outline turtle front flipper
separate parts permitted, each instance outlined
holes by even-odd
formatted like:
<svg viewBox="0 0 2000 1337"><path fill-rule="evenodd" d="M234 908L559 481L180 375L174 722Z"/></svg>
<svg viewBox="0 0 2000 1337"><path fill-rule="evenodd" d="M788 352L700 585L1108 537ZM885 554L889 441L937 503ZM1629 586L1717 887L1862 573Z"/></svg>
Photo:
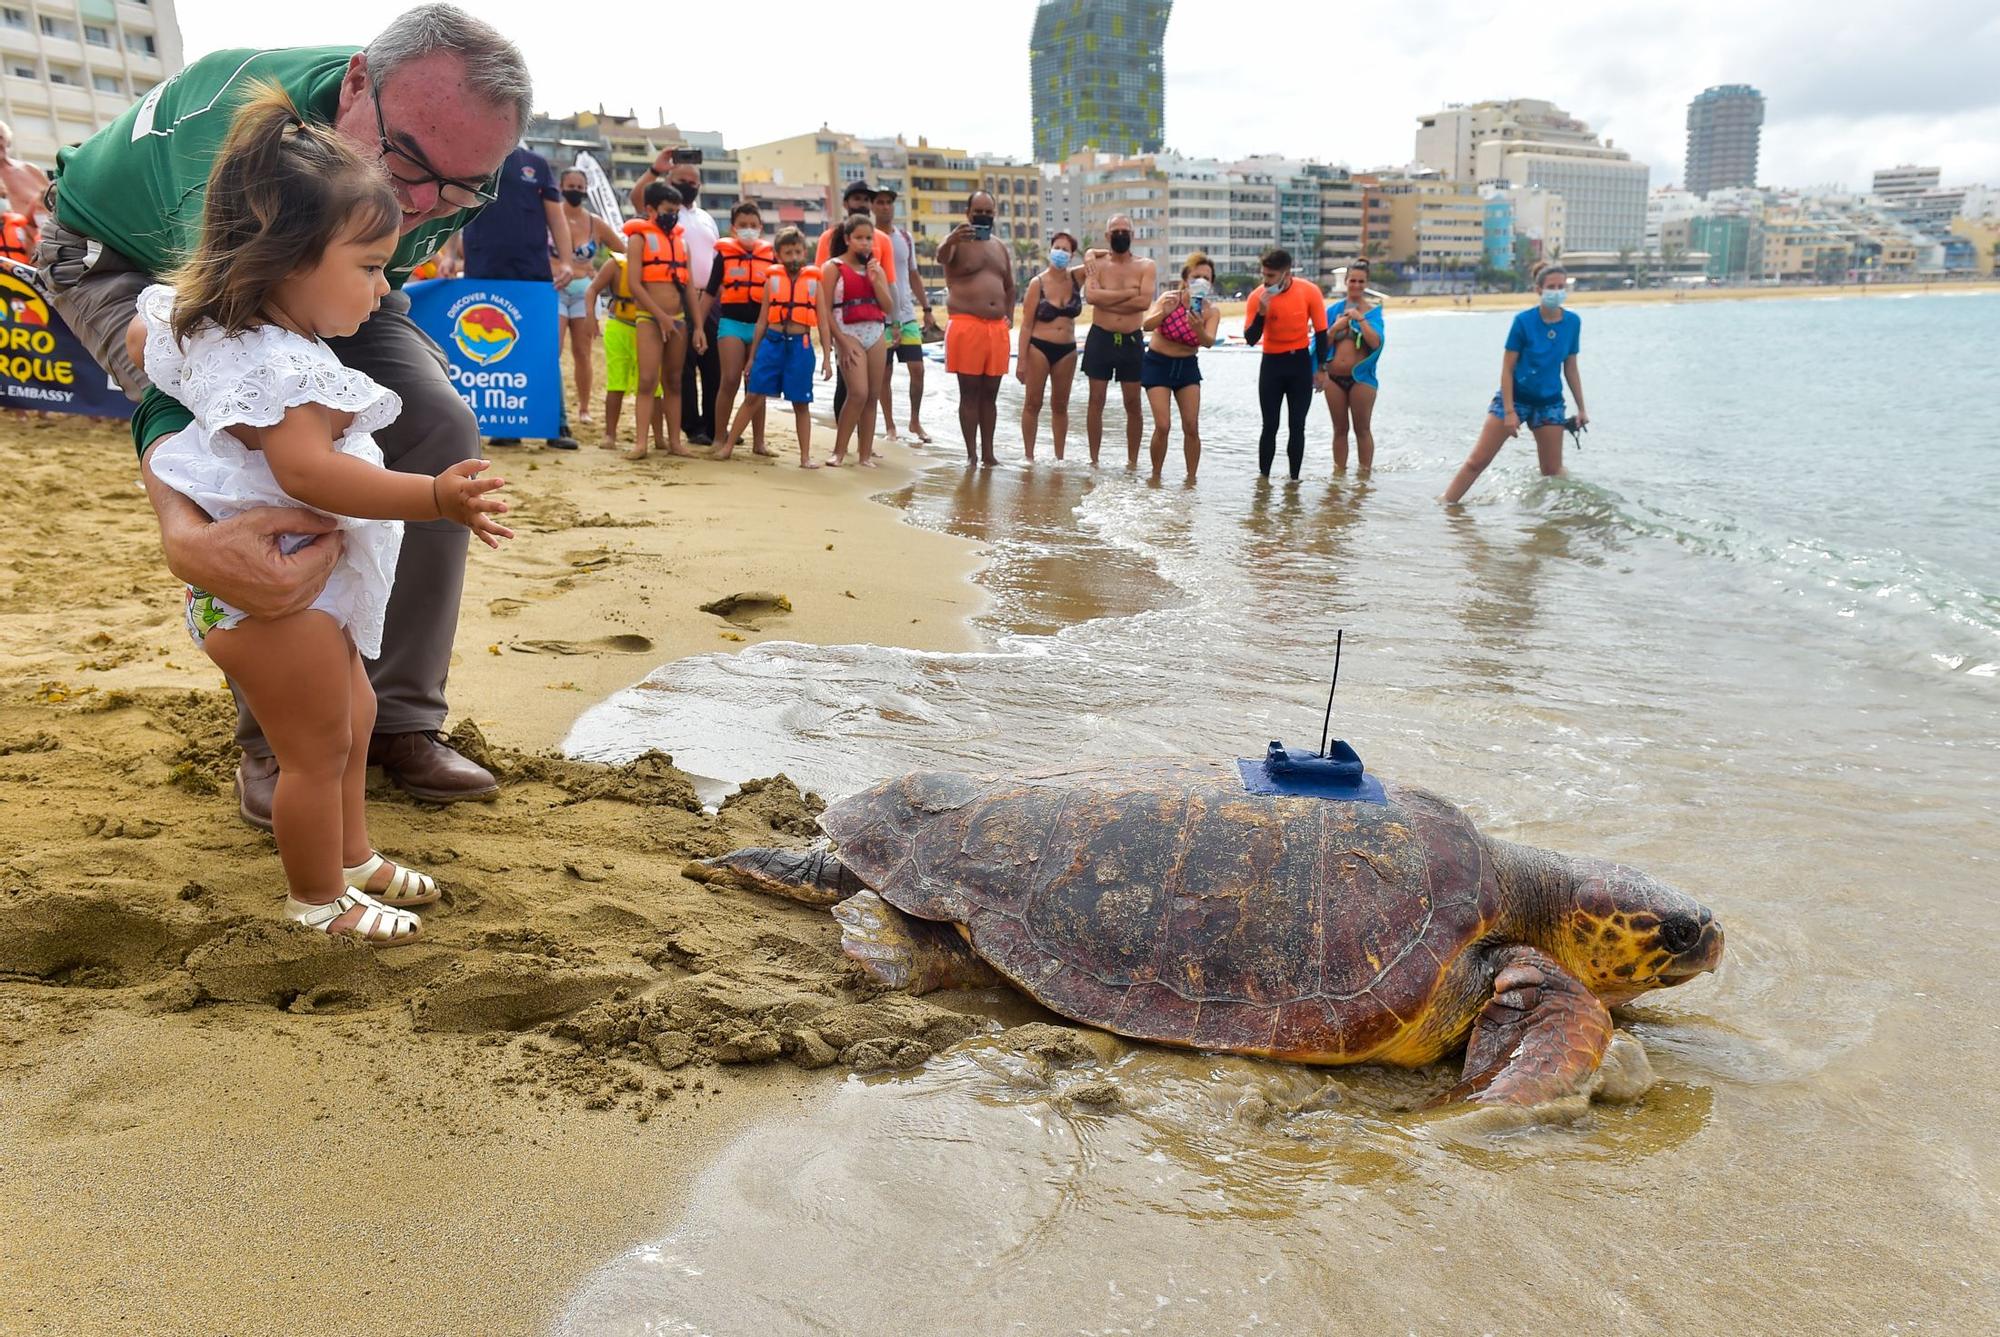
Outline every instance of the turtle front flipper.
<svg viewBox="0 0 2000 1337"><path fill-rule="evenodd" d="M863 890L837 906L832 912L842 928L842 947L869 975L889 986L918 995L940 989L972 989L994 987L1005 982L995 969L977 956L955 927L906 915L887 904L875 892Z"/></svg>
<svg viewBox="0 0 2000 1337"><path fill-rule="evenodd" d="M831 906L865 889L865 884L823 843L805 851L751 847L689 865L683 872L696 880L761 892L820 907Z"/></svg>
<svg viewBox="0 0 2000 1337"><path fill-rule="evenodd" d="M1503 950L1489 1000L1478 1015L1467 1049L1463 1078L1438 1103L1469 1101L1532 1106L1580 1091L1600 1064L1613 1032L1608 1009L1589 989L1543 952L1523 946Z"/></svg>

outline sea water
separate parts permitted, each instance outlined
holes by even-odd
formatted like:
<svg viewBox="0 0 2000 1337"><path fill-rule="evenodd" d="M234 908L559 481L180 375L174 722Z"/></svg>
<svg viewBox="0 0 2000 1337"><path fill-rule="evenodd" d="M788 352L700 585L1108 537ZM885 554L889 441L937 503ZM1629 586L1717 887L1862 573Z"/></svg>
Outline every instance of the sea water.
<svg viewBox="0 0 2000 1337"><path fill-rule="evenodd" d="M1119 1083L1125 1114L1084 1113L972 1047L909 1077L849 1081L812 1121L757 1130L706 1174L680 1231L592 1281L571 1321L673 1330L966 1331L1512 1330L1554 1320L1604 1329L1985 1326L2000 1320L1993 1059L2000 1050L2000 823L2000 358L2000 295L1838 301L1776 300L1584 308L1581 364L1592 424L1563 479L1540 479L1524 436L1454 509L1434 501L1476 434L1498 377L1506 313L1389 313L1373 477L1333 476L1326 413L1316 403L1304 480L1256 478L1256 352L1236 346L1206 352L1199 483L1183 486L1176 430L1162 486L1128 470L1115 386L1100 469L1086 464L1081 379L1065 462L1019 463L1017 384L1002 392L1001 469L965 472L954 442L899 500L913 521L977 539L988 552L984 651L952 655L777 643L671 663L581 720L569 748L611 760L654 746L725 782L779 769L832 797L918 765L984 770L1129 755L1256 756L1270 739L1316 744L1336 631L1347 637L1333 724L1378 773L1444 792L1494 835L1636 863L1698 894L1729 925L1729 959L1716 975L1642 1001L1628 1018L1660 1077L1645 1099L1559 1128L1499 1129L1394 1113L1394 1079L1120 1047L1093 1076ZM944 386L925 413L932 427L956 421Z"/></svg>

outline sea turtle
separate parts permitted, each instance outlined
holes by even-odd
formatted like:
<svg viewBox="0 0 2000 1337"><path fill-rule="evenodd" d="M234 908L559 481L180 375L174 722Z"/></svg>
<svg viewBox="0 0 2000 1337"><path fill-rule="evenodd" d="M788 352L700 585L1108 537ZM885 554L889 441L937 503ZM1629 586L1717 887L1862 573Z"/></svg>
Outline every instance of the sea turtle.
<svg viewBox="0 0 2000 1337"><path fill-rule="evenodd" d="M1061 1016L1140 1040L1310 1063L1425 1065L1465 1046L1464 1077L1444 1099L1532 1104L1578 1090L1598 1066L1613 1032L1607 1007L1714 969L1723 954L1724 930L1708 908L1640 871L1597 858L1576 858L1483 836L1459 808L1424 789L1387 783L1380 803L1248 792L1232 765L1166 759L990 778L942 771L913 772L831 805L819 820L828 840L805 852L753 847L709 861L695 872L706 879L837 908L846 950L883 981L914 989L994 983L992 971Z"/></svg>

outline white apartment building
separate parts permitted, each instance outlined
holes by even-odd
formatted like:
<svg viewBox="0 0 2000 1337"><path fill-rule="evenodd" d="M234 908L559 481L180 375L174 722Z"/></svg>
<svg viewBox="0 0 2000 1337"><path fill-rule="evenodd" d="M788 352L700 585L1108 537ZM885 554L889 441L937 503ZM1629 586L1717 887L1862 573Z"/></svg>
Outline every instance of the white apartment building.
<svg viewBox="0 0 2000 1337"><path fill-rule="evenodd" d="M1506 189L1532 187L1561 193L1566 199L1568 243L1572 249L1605 251L1636 250L1644 245L1650 169L1607 141L1602 143L1586 124L1545 100L1515 99L1451 107L1420 117L1416 140L1415 160L1454 181Z"/></svg>
<svg viewBox="0 0 2000 1337"><path fill-rule="evenodd" d="M1938 190L1941 178L1941 169L1936 166L1901 165L1888 169L1874 171L1872 194L1888 197L1917 194Z"/></svg>
<svg viewBox="0 0 2000 1337"><path fill-rule="evenodd" d="M0 78L0 115L14 130L13 157L52 170L57 148L85 140L120 114L135 100L182 68L182 43L173 0L0 0L0 61L4 61L4 78Z"/></svg>
<svg viewBox="0 0 2000 1337"><path fill-rule="evenodd" d="M1538 258L1559 256L1567 246L1567 219L1565 202L1562 196L1552 191L1528 187L1498 190L1512 205L1514 236L1534 244L1533 254Z"/></svg>

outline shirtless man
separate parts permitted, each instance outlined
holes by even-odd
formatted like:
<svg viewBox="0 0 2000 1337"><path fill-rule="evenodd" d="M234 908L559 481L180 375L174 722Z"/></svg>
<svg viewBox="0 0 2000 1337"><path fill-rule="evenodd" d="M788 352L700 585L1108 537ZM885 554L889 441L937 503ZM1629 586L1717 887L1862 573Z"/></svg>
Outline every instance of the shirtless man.
<svg viewBox="0 0 2000 1337"><path fill-rule="evenodd" d="M1092 308L1092 320L1082 359L1082 371L1088 379L1087 442L1092 466L1098 464L1103 432L1104 409L1109 383L1116 376L1124 402L1129 469L1138 467L1141 433L1141 370L1146 340L1140 327L1155 298L1156 272L1155 262L1130 255L1134 232L1132 220L1123 214L1113 216L1106 227L1110 250L1097 249L1086 252L1083 296Z"/></svg>
<svg viewBox="0 0 2000 1337"><path fill-rule="evenodd" d="M44 227L48 217L44 203L44 197L49 185L49 179L40 167L14 159L11 155L13 137L11 126L0 121L0 191L12 204L14 210L27 216L38 230Z"/></svg>
<svg viewBox="0 0 2000 1337"><path fill-rule="evenodd" d="M991 237L997 205L991 195L981 190L968 198L965 223L953 231L938 249L937 258L946 276L949 318L946 342L946 370L957 377L959 389L959 421L970 465L996 466L994 451L998 391L1009 369L1012 323L1016 299L1012 260L1005 244Z"/></svg>

